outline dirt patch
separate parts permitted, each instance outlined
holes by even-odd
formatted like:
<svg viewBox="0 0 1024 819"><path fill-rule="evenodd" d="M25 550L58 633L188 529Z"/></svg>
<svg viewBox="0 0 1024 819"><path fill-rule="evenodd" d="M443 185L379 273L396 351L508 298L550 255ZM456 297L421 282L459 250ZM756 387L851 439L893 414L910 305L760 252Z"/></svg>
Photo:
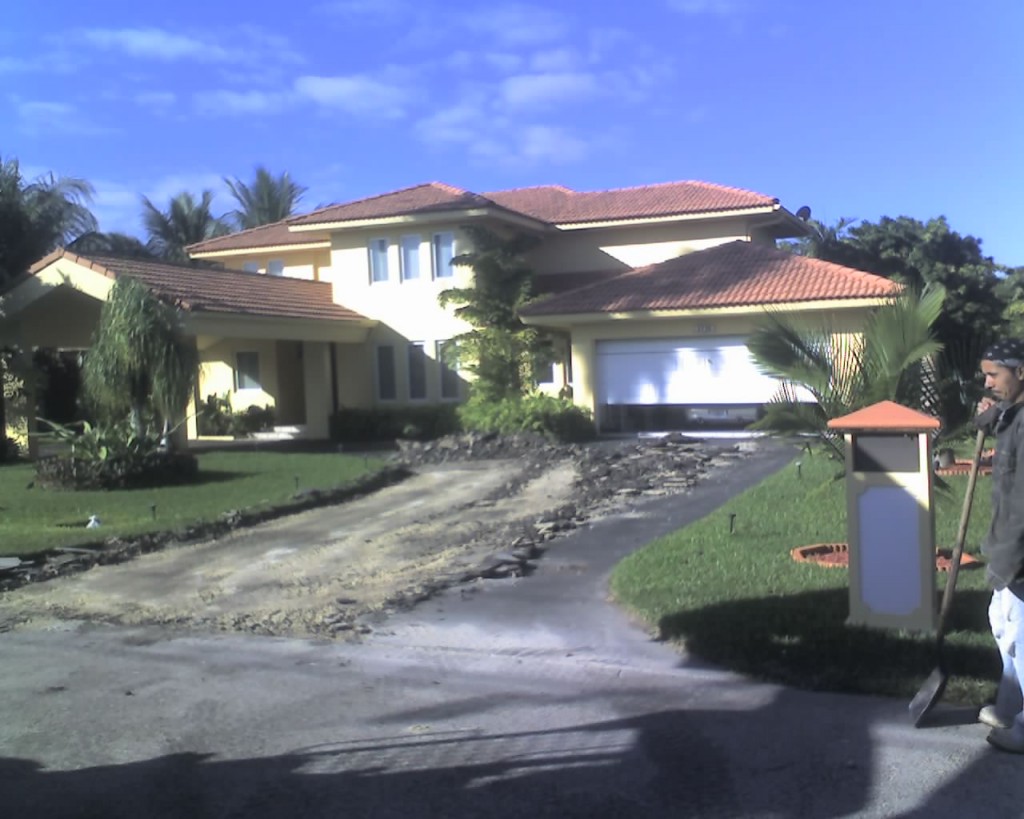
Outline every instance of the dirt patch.
<svg viewBox="0 0 1024 819"><path fill-rule="evenodd" d="M463 436L426 445L406 445L398 457L409 478L356 499L229 531L219 538L165 548L130 561L23 587L0 596L0 628L57 619L86 619L133 624L154 623L194 629L244 631L278 635L343 636L365 632L388 611L415 603L452 584L528 573L554 539L588 520L621 508L638 495L684 492L711 468L744 456L742 448L710 446L683 438L642 443L604 443L587 447L555 446L536 439Z"/></svg>

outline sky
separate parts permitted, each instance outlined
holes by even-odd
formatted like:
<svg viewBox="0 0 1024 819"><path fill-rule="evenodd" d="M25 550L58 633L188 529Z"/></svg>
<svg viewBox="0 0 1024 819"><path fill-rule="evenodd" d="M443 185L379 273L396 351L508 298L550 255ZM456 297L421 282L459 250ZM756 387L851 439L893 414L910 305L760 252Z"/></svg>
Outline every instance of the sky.
<svg viewBox="0 0 1024 819"><path fill-rule="evenodd" d="M541 3L456 0L314 0L295 2L8 0L0 25L0 159L17 158L28 177L51 172L91 181L101 229L142 236L140 194L162 207L181 190L213 190L217 214L234 208L223 178L252 179L258 164L308 187L300 211L435 181L478 192L553 183L588 191L691 179L734 186L777 197L791 212L805 205L823 222L905 215L925 221L944 214L954 230L981 238L983 251L1003 265L1024 266L1024 58L1024 4L1018 0L550 0Z"/></svg>

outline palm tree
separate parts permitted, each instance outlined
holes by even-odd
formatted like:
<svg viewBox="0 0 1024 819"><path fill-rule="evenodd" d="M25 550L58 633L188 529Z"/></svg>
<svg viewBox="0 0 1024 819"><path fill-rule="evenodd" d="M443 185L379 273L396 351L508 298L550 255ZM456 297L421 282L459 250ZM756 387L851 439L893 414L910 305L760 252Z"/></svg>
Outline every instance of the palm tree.
<svg viewBox="0 0 1024 819"><path fill-rule="evenodd" d="M255 171L255 178L252 184L248 185L238 179L223 179L240 207L228 215L240 229L248 229L280 221L294 214L297 204L308 189L293 182L286 171L275 178L263 166L258 166Z"/></svg>
<svg viewBox="0 0 1024 819"><path fill-rule="evenodd" d="M212 215L211 209L213 193L204 189L198 203L190 192L181 192L170 200L167 211L162 211L146 197L142 196L144 226L149 236L149 243L159 257L168 261L179 262L189 262L187 246L228 233L229 229L222 219Z"/></svg>
<svg viewBox="0 0 1024 819"><path fill-rule="evenodd" d="M827 428L827 421L886 399L924 411L939 412L939 373L935 362L943 347L934 337L932 327L941 314L946 292L941 286L929 286L919 293L908 290L871 314L859 338L825 324L812 327L802 326L782 314L769 313L748 340L748 346L760 370L782 381L779 397L766 406L766 415L754 426L779 433L815 434L840 460L844 455L839 436ZM814 398L813 402L800 400L800 388Z"/></svg>
<svg viewBox="0 0 1024 819"><path fill-rule="evenodd" d="M93 231L83 234L67 245L67 249L75 253L86 255L92 255L112 256L125 259L154 259L158 258L155 251L136 237L117 232L106 232Z"/></svg>
<svg viewBox="0 0 1024 819"><path fill-rule="evenodd" d="M28 182L22 175L18 159L0 160L0 287L7 280L24 272L31 264L58 247L65 245L80 235L97 229L96 219L89 209L94 193L93 187L86 181L78 178L57 176L51 173Z"/></svg>
<svg viewBox="0 0 1024 819"><path fill-rule="evenodd" d="M198 357L195 347L184 336L178 311L171 305L160 300L142 284L132 279L121 279L116 282L103 308L92 346L86 354L82 372L84 389L103 420L115 422L128 416L135 435L146 433L146 418L152 411L163 438L167 439L172 426L185 410L197 379Z"/></svg>

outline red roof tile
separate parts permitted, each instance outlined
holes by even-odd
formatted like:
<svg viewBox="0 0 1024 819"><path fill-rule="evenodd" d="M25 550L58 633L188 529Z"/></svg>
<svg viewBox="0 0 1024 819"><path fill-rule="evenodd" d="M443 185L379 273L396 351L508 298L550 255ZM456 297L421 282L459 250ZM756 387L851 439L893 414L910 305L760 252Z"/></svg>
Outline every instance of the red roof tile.
<svg viewBox="0 0 1024 819"><path fill-rule="evenodd" d="M578 192L559 186L535 187L485 193L485 197L513 210L553 224L567 224L658 217L769 207L779 204L777 199L746 190L696 181L680 181L653 185L589 192Z"/></svg>
<svg viewBox="0 0 1024 819"><path fill-rule="evenodd" d="M123 276L137 279L161 297L176 302L182 309L192 312L207 312L279 318L301 318L346 321L365 320L364 316L333 302L332 284L328 283L223 269L198 267L168 263L95 256L84 257L65 251L57 251L34 265L29 272L33 273L62 257L115 279Z"/></svg>
<svg viewBox="0 0 1024 819"><path fill-rule="evenodd" d="M186 249L192 254L206 253L224 250L258 248L307 244L318 241L328 241L326 236L322 238L306 232L295 233L289 230L290 219L210 239L191 245Z"/></svg>
<svg viewBox="0 0 1024 819"><path fill-rule="evenodd" d="M910 431L925 431L941 428L941 423L939 419L889 400L885 400L853 412L844 416L828 421L827 426L831 429L855 431L859 430Z"/></svg>
<svg viewBox="0 0 1024 819"><path fill-rule="evenodd" d="M765 245L734 241L645 267L575 290L540 299L520 310L524 316L639 311L697 309L780 304L831 299L885 298L899 292L899 285L885 278L821 260L798 256Z"/></svg>
<svg viewBox="0 0 1024 819"><path fill-rule="evenodd" d="M495 208L495 203L477 194L441 183L432 182L347 203L334 205L319 209L307 215L293 218L288 224L299 226L304 226L328 223L375 219L409 215L420 213L486 207Z"/></svg>

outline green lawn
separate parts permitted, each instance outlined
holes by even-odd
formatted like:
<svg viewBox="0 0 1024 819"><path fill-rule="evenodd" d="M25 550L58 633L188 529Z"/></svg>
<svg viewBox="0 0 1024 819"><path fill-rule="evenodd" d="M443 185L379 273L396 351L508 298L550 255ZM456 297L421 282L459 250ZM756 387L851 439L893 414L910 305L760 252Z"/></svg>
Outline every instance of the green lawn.
<svg viewBox="0 0 1024 819"><path fill-rule="evenodd" d="M935 665L934 636L845 625L849 599L848 570L794 562L790 549L809 544L846 541L844 482L831 480L841 467L819 455L803 454L795 462L699 522L654 542L622 562L611 577L615 598L656 628L665 639L682 642L693 654L752 676L806 688L912 697ZM945 650L953 672L946 695L949 700L979 704L991 695L1000 664L986 624L988 599L983 570L961 570ZM936 497L936 541L941 547L954 545L967 478L948 478L949 490ZM966 551L976 553L990 515L989 478L979 478ZM946 575L938 572L938 589L944 588ZM729 514L735 514L733 535L729 533Z"/></svg>
<svg viewBox="0 0 1024 819"><path fill-rule="evenodd" d="M32 487L34 468L31 464L0 465L0 555L23 556L55 547L90 543L110 537L177 529L197 522L214 520L227 510L257 510L287 504L297 489L328 489L338 487L383 466L383 459L352 455L245 452L210 452L199 455L200 481L192 485L151 489L111 491L57 491ZM102 523L99 529L84 528L90 516L95 514Z"/></svg>

